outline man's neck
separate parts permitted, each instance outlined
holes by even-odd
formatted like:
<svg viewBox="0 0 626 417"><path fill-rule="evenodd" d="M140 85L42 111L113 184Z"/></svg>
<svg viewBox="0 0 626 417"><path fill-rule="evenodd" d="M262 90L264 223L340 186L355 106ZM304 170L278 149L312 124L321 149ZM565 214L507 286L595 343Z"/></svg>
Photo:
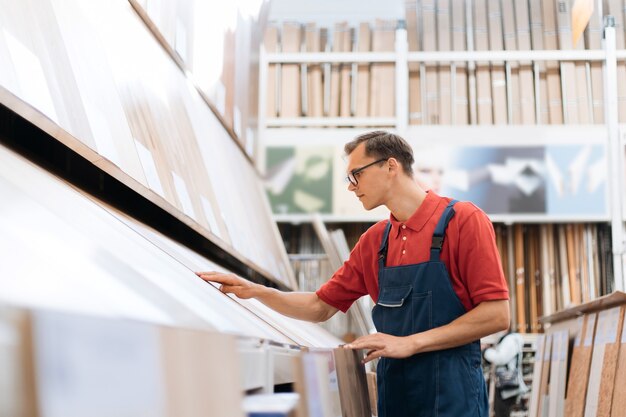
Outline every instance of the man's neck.
<svg viewBox="0 0 626 417"><path fill-rule="evenodd" d="M386 204L387 207L396 219L401 222L407 221L415 212L419 208L426 197L427 193L411 179L410 182L403 183Z"/></svg>

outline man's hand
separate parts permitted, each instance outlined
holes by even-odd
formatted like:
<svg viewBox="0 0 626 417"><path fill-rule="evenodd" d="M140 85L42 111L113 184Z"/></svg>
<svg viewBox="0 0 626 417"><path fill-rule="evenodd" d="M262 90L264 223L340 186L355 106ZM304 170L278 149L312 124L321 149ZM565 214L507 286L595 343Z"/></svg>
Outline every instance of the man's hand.
<svg viewBox="0 0 626 417"><path fill-rule="evenodd" d="M233 274L216 272L197 272L196 274L205 281L214 282L221 284L219 290L224 293L231 293L242 299L248 299L256 296L256 288L258 285L237 276Z"/></svg>
<svg viewBox="0 0 626 417"><path fill-rule="evenodd" d="M353 342L344 346L344 348L355 349L368 349L367 354L362 363L366 363L376 358L383 357L394 358L398 359L410 357L415 353L413 344L410 337L399 337L390 335L383 333L377 333L360 337Z"/></svg>
<svg viewBox="0 0 626 417"><path fill-rule="evenodd" d="M205 281L214 282L220 284L220 291L224 293L231 293L240 298L244 299L255 298L262 303L274 310L284 315L301 320L316 322L324 321L331 317L335 314L338 310L322 301L314 292L284 292L258 284L254 283L230 273L210 272L197 272L196 274Z"/></svg>

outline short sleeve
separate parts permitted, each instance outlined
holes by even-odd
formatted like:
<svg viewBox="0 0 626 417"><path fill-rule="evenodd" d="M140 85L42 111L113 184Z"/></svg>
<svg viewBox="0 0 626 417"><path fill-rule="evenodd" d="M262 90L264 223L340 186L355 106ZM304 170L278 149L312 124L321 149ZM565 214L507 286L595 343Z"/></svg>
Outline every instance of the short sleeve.
<svg viewBox="0 0 626 417"><path fill-rule="evenodd" d="M495 234L493 226L486 214L480 210L475 210L465 221L460 224L459 235L458 266L461 277L465 284L471 301L474 306L484 301L501 300L509 299L508 287L505 278L495 240Z"/></svg>
<svg viewBox="0 0 626 417"><path fill-rule="evenodd" d="M361 252L363 245L363 235L351 252L349 258L333 275L330 280L323 284L316 292L319 298L326 303L340 310L345 313L355 301L368 293L364 281L363 266Z"/></svg>

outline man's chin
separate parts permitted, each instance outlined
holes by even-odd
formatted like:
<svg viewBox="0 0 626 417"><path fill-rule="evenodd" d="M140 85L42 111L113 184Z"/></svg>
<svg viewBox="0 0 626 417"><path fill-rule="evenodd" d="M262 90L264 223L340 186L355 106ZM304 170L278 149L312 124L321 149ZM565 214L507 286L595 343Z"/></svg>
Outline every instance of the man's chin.
<svg viewBox="0 0 626 417"><path fill-rule="evenodd" d="M380 206L381 205L380 203L374 204L369 204L365 202L362 202L362 204L365 210L368 211L372 210Z"/></svg>

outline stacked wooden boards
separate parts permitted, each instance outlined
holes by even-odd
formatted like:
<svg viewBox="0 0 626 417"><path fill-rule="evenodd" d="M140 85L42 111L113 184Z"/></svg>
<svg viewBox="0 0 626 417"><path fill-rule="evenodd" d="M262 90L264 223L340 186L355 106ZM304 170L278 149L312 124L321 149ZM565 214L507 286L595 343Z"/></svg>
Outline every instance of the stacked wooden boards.
<svg viewBox="0 0 626 417"><path fill-rule="evenodd" d="M1 2L0 61L0 96L3 104L24 117L87 159L196 230L233 253L251 268L288 287L296 285L276 227L271 219L268 205L257 173L198 91L127 1L93 2L88 7L77 1L48 1Z"/></svg>
<svg viewBox="0 0 626 417"><path fill-rule="evenodd" d="M495 224L496 240L502 262L503 270L508 281L511 298L511 315L514 330L521 333L542 331L541 326L538 319L569 307L593 300L612 291L612 258L610 242L610 228L605 224L577 224L516 225L510 226Z"/></svg>
<svg viewBox="0 0 626 417"><path fill-rule="evenodd" d="M539 335L537 355L542 351L544 360L535 362L535 371L543 376L550 375L534 381L529 411L529 416L566 416L570 417L585 416L623 416L625 412L623 398L623 376L619 371L626 366L623 362L624 350L624 316L626 298L624 293L615 293L558 313L545 319L545 323L550 323L545 335Z"/></svg>
<svg viewBox="0 0 626 417"><path fill-rule="evenodd" d="M601 62L514 61L504 62L476 62L464 72L465 65L452 66L453 75L465 72L468 84L456 84L454 95L446 84L451 72L450 66L425 65L415 79L425 75L427 88L422 97L410 96L409 102L422 102L423 112L432 116L423 119L426 124L465 124L468 116L473 124L533 124L604 123ZM405 1L408 39L420 37L421 42L409 43L409 51L450 51L448 37L462 32L462 15L472 26L466 28L466 40L457 42L451 50L488 51L602 49L602 19L597 8L582 39L574 46L571 41L571 1L534 0L503 2L496 0L453 1L447 0L420 1L409 0ZM617 1L609 5L609 13L616 16L617 49L624 49L624 12ZM621 122L626 121L626 95L624 91L626 77L618 77ZM470 107L459 107L468 97L466 91L469 86ZM626 62L619 62L618 71L626 71ZM429 67L438 68L436 73L429 74ZM420 124L419 119L410 119L410 124ZM410 88L411 96L420 92ZM457 106L449 106L450 102L456 102Z"/></svg>
<svg viewBox="0 0 626 417"><path fill-rule="evenodd" d="M267 118L330 117L383 117L392 118L395 114L395 65L390 62L367 63L359 64L347 63L274 64L270 63L268 69L266 112ZM395 39L396 21L378 20L372 24L363 22L357 27L349 27L346 22L338 22L331 28L319 28L313 23L303 24L296 22L286 22L279 26L273 25L266 29L264 40L265 52L395 52Z"/></svg>
<svg viewBox="0 0 626 417"><path fill-rule="evenodd" d="M604 124L604 93L601 61L523 61L433 62L408 62L408 124L435 124L452 125L479 124ZM409 52L572 50L602 50L603 18L597 6L584 34L576 45L572 45L571 8L573 1L533 0L506 1L494 0L405 0L405 14ZM372 82L378 76L378 66L393 68L393 63L353 65L346 63L328 65L329 71L321 74L322 82L315 85L291 77L289 102L298 101L297 108L278 106L277 94L284 98L287 85L276 80L276 68L281 64L269 64L273 70L268 85L267 117L393 117L393 72L382 76L383 84ZM292 23L287 27L270 29L271 39L266 38L266 51L331 51L335 52L394 51L393 36L386 42L387 30L378 23L361 23L358 27L348 28L344 22L327 29L322 37L310 23L306 25L306 39L316 38L316 42L303 41L302 24ZM619 50L625 49L624 9L621 0L610 0L603 12L616 17L616 45ZM626 122L626 60L618 61L618 94L620 123ZM319 80L319 64L301 66L312 69L313 77ZM320 106L312 107L311 101L320 102L319 96L328 105L320 112ZM339 104L351 97L352 103L339 111ZM344 83L346 72L351 72L352 82ZM344 33L354 39L346 43L341 39ZM385 95L379 96L379 84L384 89ZM351 88L357 85L357 94L351 94ZM367 79L373 83L367 88ZM320 42L324 38L328 46Z"/></svg>
<svg viewBox="0 0 626 417"><path fill-rule="evenodd" d="M497 246L510 293L510 305L513 330L522 333L538 333L543 331L539 319L569 307L590 301L613 291L611 235L610 226L604 223L543 224L526 224L506 225L495 222L494 227ZM313 227L307 224L298 225L280 224L281 233L289 237L288 245L290 253L323 253L323 249L315 237ZM326 260L312 259L297 261L299 274L307 277L309 290L317 289L333 272ZM365 223L337 223L331 227L343 229L349 245L353 245L371 224Z"/></svg>

